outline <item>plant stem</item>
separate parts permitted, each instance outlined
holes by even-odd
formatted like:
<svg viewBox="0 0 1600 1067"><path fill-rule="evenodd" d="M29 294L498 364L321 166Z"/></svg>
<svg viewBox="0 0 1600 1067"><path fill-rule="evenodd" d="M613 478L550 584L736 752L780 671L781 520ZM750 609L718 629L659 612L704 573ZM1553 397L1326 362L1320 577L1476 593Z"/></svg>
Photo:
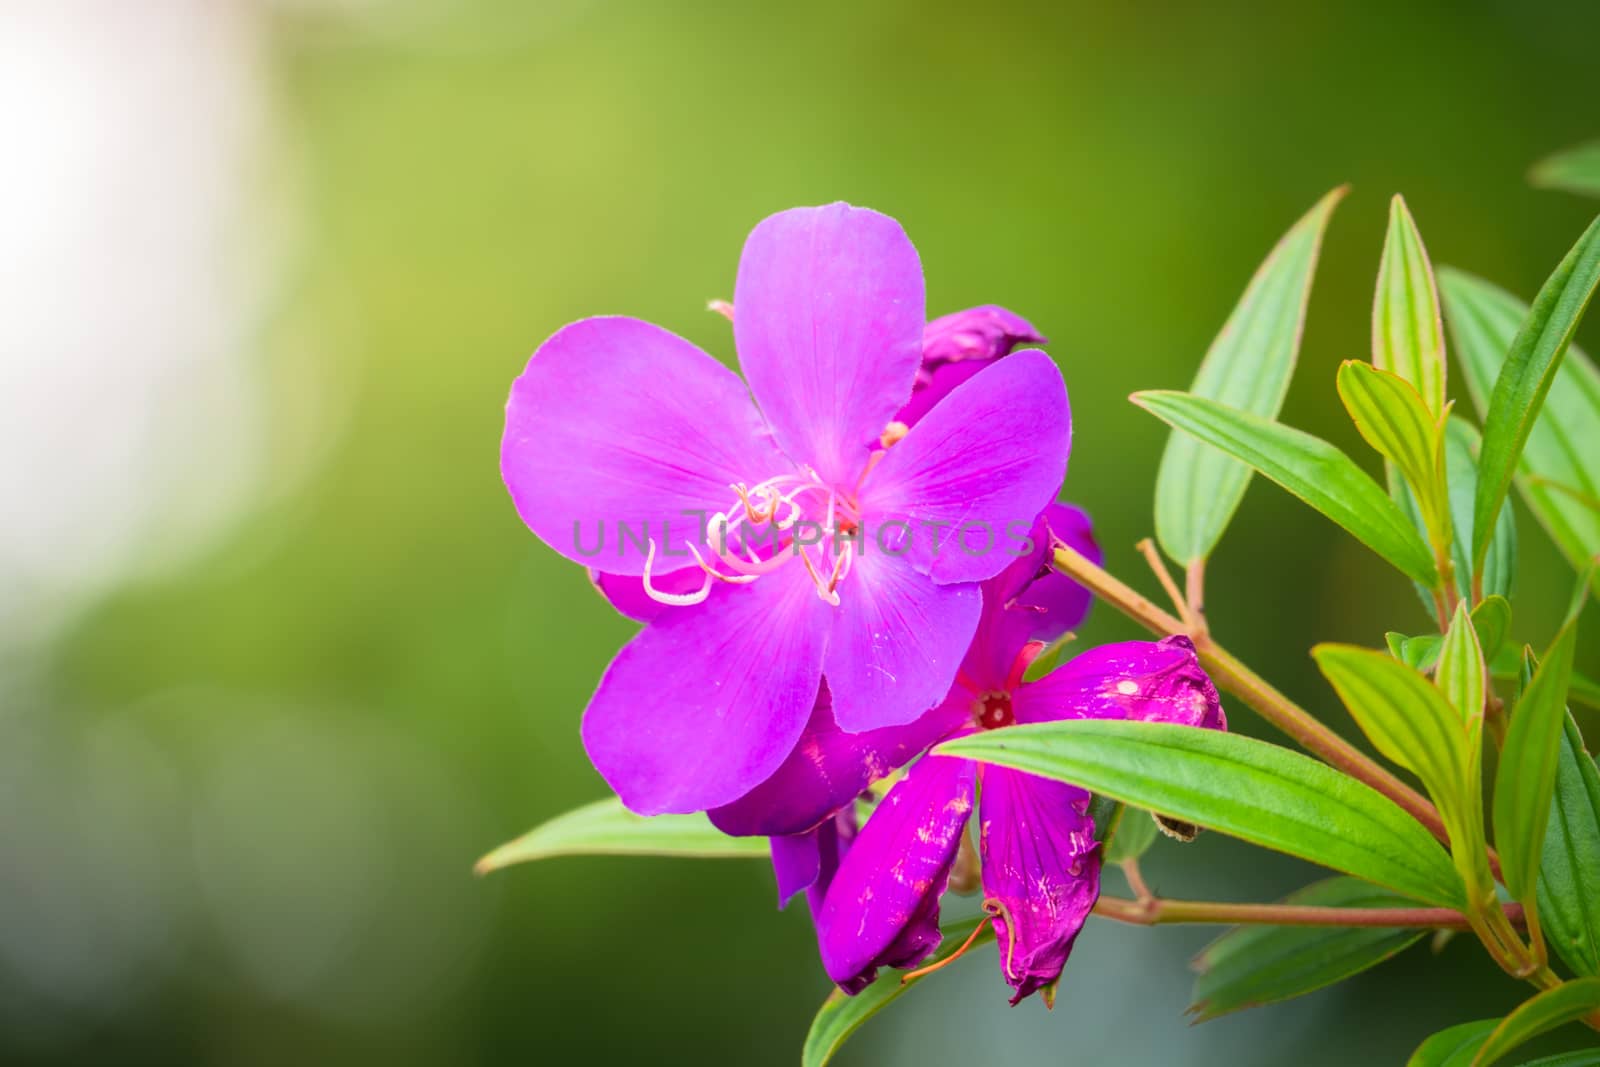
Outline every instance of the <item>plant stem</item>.
<svg viewBox="0 0 1600 1067"><path fill-rule="evenodd" d="M1389 797L1443 841L1449 840L1438 812L1426 799L1298 706L1219 645L1207 632L1196 636L1182 622L1068 546L1057 545L1054 555L1054 567L1087 587L1096 596L1154 632L1164 635L1185 635L1194 640L1200 660L1217 684L1245 701L1263 717L1310 752Z"/></svg>
<svg viewBox="0 0 1600 1067"><path fill-rule="evenodd" d="M1191 924L1238 925L1268 925L1469 929L1471 924L1466 914L1443 908L1356 908L1275 904L1244 904L1174 900L1153 897L1140 900L1101 896L1094 909L1094 914L1122 922L1139 925ZM1513 903L1507 906L1505 916L1510 923L1522 922L1522 909Z"/></svg>

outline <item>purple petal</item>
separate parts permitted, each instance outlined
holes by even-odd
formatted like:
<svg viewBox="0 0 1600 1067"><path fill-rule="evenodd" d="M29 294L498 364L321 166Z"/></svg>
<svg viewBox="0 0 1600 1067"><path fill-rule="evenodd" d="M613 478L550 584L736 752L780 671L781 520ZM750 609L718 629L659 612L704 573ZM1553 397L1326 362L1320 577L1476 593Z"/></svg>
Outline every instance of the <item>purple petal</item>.
<svg viewBox="0 0 1600 1067"><path fill-rule="evenodd" d="M1172 636L1155 643L1139 641L1104 645L1086 650L1045 677L1023 685L1015 696L1014 711L1018 723L1087 718L1169 722L1215 729L1227 729L1218 693L1196 658L1192 642L1185 636Z"/></svg>
<svg viewBox="0 0 1600 1067"><path fill-rule="evenodd" d="M1014 990L1012 1004L1058 979L1078 933L1098 898L1100 864L1094 824L1088 813L1090 793L1078 787L1003 768L985 767L982 772L981 806L979 814L984 906L993 916L1002 973Z"/></svg>
<svg viewBox="0 0 1600 1067"><path fill-rule="evenodd" d="M809 464L830 484L853 484L868 458L868 451L909 396L920 358L924 310L923 276L917 253L897 221L879 213L838 203L822 207L792 209L767 218L754 229L744 247L736 282L734 331L742 370L778 442L799 462Z"/></svg>
<svg viewBox="0 0 1600 1067"><path fill-rule="evenodd" d="M654 325L630 318L589 318L564 327L541 346L511 389L501 450L501 472L523 521L555 550L570 559L616 574L642 574L648 538L658 545L657 572L666 572L689 564L683 542L704 543L701 529L710 514L726 510L736 501L729 487L736 482L754 483L795 469L775 445L737 376L690 343Z"/></svg>
<svg viewBox="0 0 1600 1067"><path fill-rule="evenodd" d="M698 811L730 802L770 776L796 746L816 698L830 611L801 567L783 567L750 585L716 589L704 604L669 611L626 644L608 668L584 716L582 734L591 761L629 809L644 815Z"/></svg>
<svg viewBox="0 0 1600 1067"><path fill-rule="evenodd" d="M975 763L949 757L929 756L920 761L888 793L857 836L827 892L817 924L823 962L828 975L848 993L858 992L872 982L880 966L905 967L919 962L939 945L938 901L945 888L973 802Z"/></svg>
<svg viewBox="0 0 1600 1067"><path fill-rule="evenodd" d="M1060 486L1070 444L1070 417L1061 373L1045 353L1027 350L993 364L954 392L887 452L866 479L859 497L868 549L904 554L918 570L942 582L976 581L995 576L1023 552L1023 541L1039 513L1053 500ZM891 531L908 534L899 545L889 541Z"/></svg>
<svg viewBox="0 0 1600 1067"><path fill-rule="evenodd" d="M857 556L835 612L824 667L833 695L834 713L842 729L857 732L910 723L940 702L953 684L963 656L978 624L982 598L977 585L939 585L903 560L869 550Z"/></svg>
<svg viewBox="0 0 1600 1067"><path fill-rule="evenodd" d="M604 573L588 567L588 575L595 590L617 611L624 616L641 622L649 622L669 609L668 605L652 597L646 592L642 577ZM677 595L690 594L701 588L704 581L704 572L697 564L668 573L652 576L651 583L657 591Z"/></svg>
<svg viewBox="0 0 1600 1067"><path fill-rule="evenodd" d="M911 398L896 416L896 420L908 426L913 425L956 387L971 377L989 363L1008 354L1020 344L1043 344L1046 340L1025 319L1001 307L988 304L947 315L928 323L924 329L922 363Z"/></svg>
<svg viewBox="0 0 1600 1067"><path fill-rule="evenodd" d="M965 707L949 710L942 706L926 713L911 724L853 734L843 733L836 721L827 683L823 685L801 739L774 775L731 804L710 810L711 821L722 831L736 836L793 835L811 829L851 803L869 786L966 723Z"/></svg>
<svg viewBox="0 0 1600 1067"><path fill-rule="evenodd" d="M1097 562L1102 558L1086 513L1069 505L1052 503L1038 519L1028 537L1033 549L1010 564L998 576L983 583L984 605L982 616L962 668L965 677L979 690L1010 689L1016 661L1030 642L1052 642L1084 620L1093 598L1087 590L1049 565L1054 542L1068 543Z"/></svg>
<svg viewBox="0 0 1600 1067"><path fill-rule="evenodd" d="M794 835L774 836L769 839L769 847L777 888L779 908L785 908L795 895L812 887L817 882L821 868L820 840L821 827Z"/></svg>

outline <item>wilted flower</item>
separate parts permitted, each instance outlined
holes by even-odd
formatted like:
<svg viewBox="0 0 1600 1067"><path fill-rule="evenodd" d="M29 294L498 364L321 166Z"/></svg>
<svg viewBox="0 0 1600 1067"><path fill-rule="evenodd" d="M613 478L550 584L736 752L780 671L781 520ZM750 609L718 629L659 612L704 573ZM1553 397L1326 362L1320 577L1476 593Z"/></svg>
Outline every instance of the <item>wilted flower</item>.
<svg viewBox="0 0 1600 1067"><path fill-rule="evenodd" d="M782 212L759 224L745 244L736 283L735 341L748 385L688 341L637 319L597 317L568 325L541 346L511 390L501 468L523 521L559 553L609 574L639 578L643 593L666 607L613 660L584 714L583 737L592 761L629 807L644 814L698 810L731 802L771 776L800 740L826 674L838 726L857 732L912 723L946 693L979 621L979 583L1013 561L1006 542L1023 534L1059 484L1071 437L1064 389L1055 365L1043 353L1021 353L956 389L886 451L882 434L907 401L922 358L923 282L917 254L896 221L877 213L840 204ZM984 534L977 551L965 535L974 529Z"/></svg>

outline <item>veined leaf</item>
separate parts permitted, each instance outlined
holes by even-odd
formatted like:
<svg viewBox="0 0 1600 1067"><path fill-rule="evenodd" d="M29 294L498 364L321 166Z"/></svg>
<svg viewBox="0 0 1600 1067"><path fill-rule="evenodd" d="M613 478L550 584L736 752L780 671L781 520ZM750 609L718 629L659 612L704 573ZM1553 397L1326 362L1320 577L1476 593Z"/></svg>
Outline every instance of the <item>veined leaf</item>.
<svg viewBox="0 0 1600 1067"><path fill-rule="evenodd" d="M1459 1024L1433 1034L1419 1046L1407 1062L1407 1067L1469 1067L1482 1044L1499 1023L1500 1019L1488 1019Z"/></svg>
<svg viewBox="0 0 1600 1067"><path fill-rule="evenodd" d="M1259 268L1203 360L1190 391L1262 417L1273 418L1281 408L1298 354L1311 282L1327 220L1347 189L1342 187L1327 194L1287 232ZM1210 555L1245 493L1251 472L1238 461L1194 439L1173 434L1162 457L1156 487L1155 518L1157 538L1167 555L1186 566Z"/></svg>
<svg viewBox="0 0 1600 1067"><path fill-rule="evenodd" d="M767 858L770 852L765 838L756 837L731 837L716 829L703 814L641 817L626 810L618 799L612 798L595 802L545 822L528 833L492 851L478 862L475 869L480 875L519 863L559 856L582 855L644 855L713 858Z"/></svg>
<svg viewBox="0 0 1600 1067"><path fill-rule="evenodd" d="M1443 416L1446 400L1446 371L1444 337L1439 301L1431 264L1420 235L1403 197L1397 194L1392 198L1388 229L1382 255L1374 302L1372 366L1396 374L1414 387L1435 419Z"/></svg>
<svg viewBox="0 0 1600 1067"><path fill-rule="evenodd" d="M1391 653L1396 659L1419 672L1430 672L1436 665L1443 638L1436 634L1428 634L1411 637L1393 631L1386 633L1386 642Z"/></svg>
<svg viewBox="0 0 1600 1067"><path fill-rule="evenodd" d="M1485 660L1492 660L1501 650L1509 633L1511 620L1511 608L1508 600L1499 595L1489 595L1472 610L1471 617Z"/></svg>
<svg viewBox="0 0 1600 1067"><path fill-rule="evenodd" d="M1575 1021L1600 1006L1600 978L1584 978L1567 982L1542 992L1526 1001L1503 1019L1489 1034L1472 1061L1472 1067L1488 1067L1520 1045L1558 1026Z"/></svg>
<svg viewBox="0 0 1600 1067"><path fill-rule="evenodd" d="M1474 509L1474 572L1485 557L1492 528L1517 469L1525 445L1562 359L1600 281L1600 218L1595 219L1538 293L1528 316L1512 341L1489 401L1479 459L1479 484Z"/></svg>
<svg viewBox="0 0 1600 1067"><path fill-rule="evenodd" d="M1559 740L1565 715L1566 695L1574 656L1580 599L1574 607L1512 711L1496 777L1493 801L1493 823L1505 886L1515 899L1526 905L1532 902L1555 780Z"/></svg>
<svg viewBox="0 0 1600 1067"><path fill-rule="evenodd" d="M1472 617L1463 599L1458 605L1441 647L1435 678L1437 688L1468 727L1470 744L1477 743L1477 730L1481 727L1488 684L1487 664Z"/></svg>
<svg viewBox="0 0 1600 1067"><path fill-rule="evenodd" d="M1530 173L1530 182L1537 187L1557 189L1594 196L1600 196L1600 141L1593 141L1554 154L1537 163Z"/></svg>
<svg viewBox="0 0 1600 1067"><path fill-rule="evenodd" d="M1077 785L1139 807L1330 867L1429 903L1458 908L1466 902L1461 884L1441 846L1417 822L1377 791L1309 757L1245 736L1172 724L1095 720L1080 720L1011 727L946 742L937 750L1005 766Z"/></svg>
<svg viewBox="0 0 1600 1067"><path fill-rule="evenodd" d="M868 987L854 996L848 996L836 989L827 997L814 1018L802 1049L802 1067L822 1067L829 1062L848 1038L868 1020L921 981L926 975L907 977L900 971L887 971ZM993 925L987 916L951 925L943 930L940 947L924 967L946 959L963 946L977 931L974 945L994 940Z"/></svg>
<svg viewBox="0 0 1600 1067"><path fill-rule="evenodd" d="M1199 975L1190 1012L1203 1022L1238 1010L1286 1000L1344 980L1394 956L1424 935L1421 929L1358 927L1242 926L1228 932L1201 952L1193 964ZM1408 899L1353 878L1337 877L1316 883L1289 896L1283 903L1295 905L1361 908L1411 907Z"/></svg>
<svg viewBox="0 0 1600 1067"><path fill-rule="evenodd" d="M1433 415L1415 387L1397 375L1356 361L1347 361L1339 368L1336 387L1346 408L1364 439L1403 475L1416 497L1435 556L1447 554L1451 541L1451 515L1441 417Z"/></svg>
<svg viewBox="0 0 1600 1067"><path fill-rule="evenodd" d="M1471 555L1473 543L1474 506L1478 476L1477 466L1480 444L1478 431L1460 417L1450 415L1445 425L1445 461L1454 534L1452 551L1459 588L1464 596L1468 594L1473 570ZM1510 500L1502 504L1483 567L1483 593L1510 598L1514 585L1516 568L1517 534L1514 513Z"/></svg>
<svg viewBox="0 0 1600 1067"><path fill-rule="evenodd" d="M1581 497L1600 494L1600 456L1593 447L1593 427L1600 424L1600 371L1576 346L1571 346L1556 373L1556 380L1531 431L1518 467L1517 484L1526 503L1573 566L1581 568L1600 550L1600 516L1582 502ZM1485 413L1496 375L1520 323L1528 316L1529 307L1501 289L1464 272L1443 270L1441 281L1452 334L1473 402L1480 414ZM1552 486L1567 486L1581 494L1577 498Z"/></svg>
<svg viewBox="0 0 1600 1067"><path fill-rule="evenodd" d="M1134 394L1132 400L1166 422L1239 458L1334 521L1409 577L1432 588L1440 583L1431 552L1403 513L1368 474L1332 445L1308 434L1193 395L1166 391L1148 391Z"/></svg>
<svg viewBox="0 0 1600 1067"><path fill-rule="evenodd" d="M1564 719L1554 793L1545 835L1538 884L1539 912L1548 942L1577 975L1600 976L1600 770L1584 748L1581 734L1569 714Z"/></svg>
<svg viewBox="0 0 1600 1067"><path fill-rule="evenodd" d="M1455 866L1471 889L1474 905L1493 900L1493 882L1487 863L1476 753L1479 749L1476 723L1451 706L1442 692L1413 669L1380 652L1344 645L1322 644L1312 650L1314 659L1362 730L1385 756L1418 775L1439 809L1450 836ZM1439 656L1439 672L1445 671L1447 653L1463 658L1464 637L1447 635ZM1477 643L1464 609L1460 609L1451 635L1465 629L1475 651ZM1478 719L1481 723L1482 684L1480 680Z"/></svg>

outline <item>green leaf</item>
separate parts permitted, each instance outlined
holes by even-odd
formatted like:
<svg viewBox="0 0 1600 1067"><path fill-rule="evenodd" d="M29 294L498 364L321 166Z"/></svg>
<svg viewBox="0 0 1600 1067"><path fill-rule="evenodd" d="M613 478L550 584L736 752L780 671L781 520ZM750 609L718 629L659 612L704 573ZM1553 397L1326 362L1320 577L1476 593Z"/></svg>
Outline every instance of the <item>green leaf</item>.
<svg viewBox="0 0 1600 1067"><path fill-rule="evenodd" d="M1458 908L1465 896L1447 856L1429 833L1391 801L1369 787L1309 757L1245 736L1173 724L1095 720L1012 726L947 742L937 750L1001 765L1077 785L1121 801L1344 872L1429 903Z"/></svg>
<svg viewBox="0 0 1600 1067"><path fill-rule="evenodd" d="M1472 1061L1472 1067L1487 1067L1522 1044L1556 1027L1577 1020L1600 1006L1600 978L1584 978L1567 982L1542 992L1526 1001L1503 1019L1490 1033Z"/></svg>
<svg viewBox="0 0 1600 1067"><path fill-rule="evenodd" d="M1476 731L1482 722L1488 682L1486 661L1472 617L1464 600L1459 602L1441 647L1435 677L1435 685L1469 728L1469 737L1476 738Z"/></svg>
<svg viewBox="0 0 1600 1067"><path fill-rule="evenodd" d="M1432 588L1440 583L1431 553L1406 516L1374 481L1336 448L1315 437L1194 395L1167 391L1148 391L1134 394L1133 401L1170 424L1237 457L1333 520L1408 576Z"/></svg>
<svg viewBox="0 0 1600 1067"><path fill-rule="evenodd" d="M1337 372L1337 389L1346 408L1364 439L1398 469L1416 496L1427 533L1437 556L1448 552L1451 541L1451 510L1447 484L1442 427L1414 386L1398 376L1357 361L1346 361Z"/></svg>
<svg viewBox="0 0 1600 1067"><path fill-rule="evenodd" d="M1518 468L1517 485L1527 505L1574 567L1581 568L1600 551L1600 515L1551 484L1568 486L1587 496L1600 495L1600 470L1589 442L1595 425L1600 425L1600 370L1574 345L1556 371L1556 380L1531 431ZM1439 274L1450 327L1469 391L1480 415L1487 410L1489 394L1519 325L1529 315L1529 307L1501 289L1472 275L1446 269Z"/></svg>
<svg viewBox="0 0 1600 1067"><path fill-rule="evenodd" d="M1488 402L1479 462L1479 483L1474 509L1474 572L1478 570L1486 554L1492 526L1517 469L1526 444L1575 331L1600 280L1600 218L1596 218L1546 282L1507 351ZM1560 478L1555 479L1587 492L1590 487Z"/></svg>
<svg viewBox="0 0 1600 1067"><path fill-rule="evenodd" d="M1575 606L1516 704L1511 715L1496 777L1492 811L1496 846L1499 851L1504 884L1514 898L1525 905L1533 898L1558 761L1558 746L1565 714L1566 695L1573 660L1579 614Z"/></svg>
<svg viewBox="0 0 1600 1067"><path fill-rule="evenodd" d="M480 875L519 863L559 856L584 855L636 855L720 858L728 857L765 858L770 854L764 837L731 837L716 829L703 814L642 817L627 811L618 799L610 798L586 805L551 820L484 856L474 868Z"/></svg>
<svg viewBox="0 0 1600 1067"><path fill-rule="evenodd" d="M1153 844L1157 836L1157 828L1154 818L1148 812L1123 806L1122 815L1110 844L1106 847L1105 858L1108 863L1118 864L1141 857Z"/></svg>
<svg viewBox="0 0 1600 1067"><path fill-rule="evenodd" d="M1573 701L1595 709L1600 709L1600 683L1574 670L1569 685L1569 698Z"/></svg>
<svg viewBox="0 0 1600 1067"><path fill-rule="evenodd" d="M1578 727L1569 714L1564 718L1553 799L1546 828L1538 884L1539 912L1548 942L1577 975L1600 976L1600 770L1585 750Z"/></svg>
<svg viewBox="0 0 1600 1067"><path fill-rule="evenodd" d="M1600 141L1593 141L1554 154L1536 164L1530 174L1530 182L1537 187L1557 189L1594 196L1600 196Z"/></svg>
<svg viewBox="0 0 1600 1067"><path fill-rule="evenodd" d="M1442 635L1430 634L1410 637L1393 631L1386 633L1386 639L1390 652L1396 659L1419 672L1431 671L1436 664L1443 640Z"/></svg>
<svg viewBox="0 0 1600 1067"><path fill-rule="evenodd" d="M1397 194L1392 198L1388 230L1383 250L1374 301L1372 366L1396 374L1414 387L1435 419L1444 415L1446 400L1446 371L1444 338L1438 296L1431 265L1420 235L1403 197Z"/></svg>
<svg viewBox="0 0 1600 1067"><path fill-rule="evenodd" d="M1509 602L1505 597L1496 594L1488 596L1472 610L1471 617L1485 660L1492 660L1504 646L1509 632L1511 620L1511 610Z"/></svg>
<svg viewBox="0 0 1600 1067"><path fill-rule="evenodd" d="M1493 882L1487 863L1476 754L1479 750L1477 722L1481 722L1482 681L1479 685L1479 718L1466 720L1441 691L1413 669L1380 652L1346 645L1322 644L1312 649L1314 659L1362 730L1385 756L1418 775L1439 809L1452 842L1454 864L1471 890L1474 904L1493 899ZM1461 659L1470 655L1461 648L1469 639L1474 650L1477 644L1464 608L1451 628L1453 636L1464 630L1467 636L1447 637L1439 655L1440 670L1444 670L1447 651Z"/></svg>
<svg viewBox="0 0 1600 1067"><path fill-rule="evenodd" d="M1327 220L1346 190L1342 187L1327 194L1287 232L1259 268L1203 360L1190 390L1196 394L1269 419L1281 409L1296 360L1314 270ZM1167 555L1186 566L1207 557L1216 545L1247 489L1251 472L1235 460L1191 438L1174 434L1168 441L1158 472L1155 508L1156 536Z"/></svg>
<svg viewBox="0 0 1600 1067"><path fill-rule="evenodd" d="M1202 1022L1239 1010L1285 1000L1337 983L1389 959L1421 938L1426 931L1415 929L1363 927L1243 926L1230 931L1203 950L1193 963L1199 974L1195 984L1195 1001L1188 1011ZM1337 877L1311 885L1287 897L1284 904L1356 908L1387 908L1412 906L1408 899L1353 878Z"/></svg>
<svg viewBox="0 0 1600 1067"><path fill-rule="evenodd" d="M1445 430L1445 461L1454 536L1452 551L1459 589L1463 596L1469 595L1473 566L1471 555L1473 540L1474 507L1478 475L1479 436L1477 430L1460 417L1452 415L1447 420ZM1512 505L1508 499L1502 505L1483 567L1483 592L1487 595L1510 597L1515 580L1517 541L1515 519Z"/></svg>
<svg viewBox="0 0 1600 1067"><path fill-rule="evenodd" d="M1420 1045L1407 1062L1407 1067L1470 1067L1474 1057L1486 1039L1499 1023L1500 1019L1488 1019L1459 1024L1435 1033Z"/></svg>
<svg viewBox="0 0 1600 1067"><path fill-rule="evenodd" d="M868 1020L925 978L925 973L909 978L897 970L885 973L869 986L854 996L847 996L837 989L831 992L816 1014L802 1048L802 1067L822 1067L829 1062L848 1038ZM924 967L948 958L963 946L977 929L974 945L994 940L993 927L987 916L951 925L943 930L940 947Z"/></svg>
<svg viewBox="0 0 1600 1067"><path fill-rule="evenodd" d="M1537 1060L1524 1062L1520 1067L1600 1067L1600 1048L1585 1050L1578 1050L1541 1058Z"/></svg>

